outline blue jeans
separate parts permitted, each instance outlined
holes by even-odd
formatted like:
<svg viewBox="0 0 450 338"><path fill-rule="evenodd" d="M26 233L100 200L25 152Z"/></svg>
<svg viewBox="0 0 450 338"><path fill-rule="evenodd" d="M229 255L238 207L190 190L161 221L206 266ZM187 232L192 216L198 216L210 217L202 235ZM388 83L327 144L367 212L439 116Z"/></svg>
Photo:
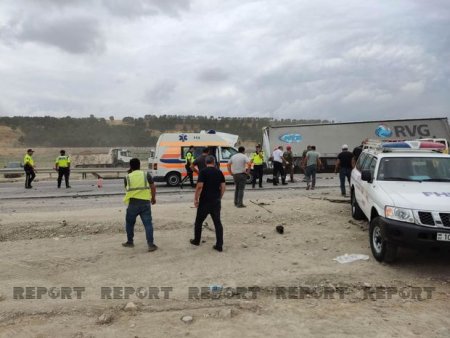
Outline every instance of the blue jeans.
<svg viewBox="0 0 450 338"><path fill-rule="evenodd" d="M352 168L340 168L340 174L339 172L340 182L341 194L345 195L346 193L346 185L345 180L347 177L347 180L350 184L350 180Z"/></svg>
<svg viewBox="0 0 450 338"><path fill-rule="evenodd" d="M316 181L317 165L313 164L306 167L306 169L305 173L307 185L309 188L310 184L312 188L315 188Z"/></svg>
<svg viewBox="0 0 450 338"><path fill-rule="evenodd" d="M150 201L145 201L143 200L138 202L131 201L127 209L126 214L126 226L127 240L129 243L133 243L134 235L134 228L136 221L137 216L139 215L141 219L145 229L147 242L149 245L154 243L152 221Z"/></svg>

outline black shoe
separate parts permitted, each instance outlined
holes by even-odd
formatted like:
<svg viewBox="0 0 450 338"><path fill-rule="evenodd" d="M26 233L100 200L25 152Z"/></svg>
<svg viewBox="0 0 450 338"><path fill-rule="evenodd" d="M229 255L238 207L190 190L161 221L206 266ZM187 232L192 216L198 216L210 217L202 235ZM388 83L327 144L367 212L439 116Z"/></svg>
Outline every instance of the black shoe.
<svg viewBox="0 0 450 338"><path fill-rule="evenodd" d="M253 190L255 187L255 185L252 185Z"/></svg>
<svg viewBox="0 0 450 338"><path fill-rule="evenodd" d="M241 204L243 205L238 205L235 207L240 208L246 208L246 205Z"/></svg>
<svg viewBox="0 0 450 338"><path fill-rule="evenodd" d="M263 186L261 185L259 185L259 188L263 188Z"/></svg>
<svg viewBox="0 0 450 338"><path fill-rule="evenodd" d="M73 187L70 186L66 186L66 189L71 188Z"/></svg>
<svg viewBox="0 0 450 338"><path fill-rule="evenodd" d="M26 189L31 189L32 187L31 186L27 186L27 187L24 188Z"/></svg>
<svg viewBox="0 0 450 338"><path fill-rule="evenodd" d="M130 242L126 242L121 244L123 245L121 246L126 247L134 247L134 243Z"/></svg>
<svg viewBox="0 0 450 338"><path fill-rule="evenodd" d="M59 186L56 188L60 189L62 187Z"/></svg>
<svg viewBox="0 0 450 338"><path fill-rule="evenodd" d="M218 247L215 245L214 244L213 249L219 252L222 252L223 251L222 247Z"/></svg>
<svg viewBox="0 0 450 338"><path fill-rule="evenodd" d="M193 245L198 246L200 245L200 243L195 241L194 239L190 239L190 243Z"/></svg>
<svg viewBox="0 0 450 338"><path fill-rule="evenodd" d="M148 251L151 252L152 252L158 249L158 247L154 244L149 244L148 247Z"/></svg>

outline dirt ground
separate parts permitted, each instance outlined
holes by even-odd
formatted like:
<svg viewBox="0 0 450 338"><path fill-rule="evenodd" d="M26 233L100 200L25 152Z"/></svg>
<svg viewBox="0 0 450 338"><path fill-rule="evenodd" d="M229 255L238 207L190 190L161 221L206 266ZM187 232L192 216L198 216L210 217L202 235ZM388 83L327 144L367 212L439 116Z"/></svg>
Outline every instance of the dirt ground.
<svg viewBox="0 0 450 338"><path fill-rule="evenodd" d="M450 319L448 315L450 295L449 254L400 250L398 262L391 265L379 264L371 256L366 222L351 221L349 203L339 203L339 192L335 187L308 192L303 190L247 191L245 197L247 209L236 209L233 205L232 192L227 192L223 201L222 216L225 232L224 253L212 251L215 238L211 219L206 220L201 247L190 246L195 214L191 192L160 195L153 211L155 242L160 249L152 253L147 252L142 224L138 222L134 248L123 248L121 244L125 239L123 223L125 209L119 197L71 198L0 201L0 337L260 337L341 336L362 337L450 337ZM63 299L59 293L42 294L41 299L14 299L14 288L30 287L29 298L36 298L36 288L84 288L80 298ZM370 259L341 265L332 259L344 253L369 255ZM201 287L215 292L196 300ZM284 235L275 231L276 225L284 225ZM115 286L113 299L104 299ZM125 287L130 291L129 299L123 299ZM392 291L390 300L384 297L388 288ZM163 290L170 290L165 300ZM130 292L142 288L141 292Z"/></svg>

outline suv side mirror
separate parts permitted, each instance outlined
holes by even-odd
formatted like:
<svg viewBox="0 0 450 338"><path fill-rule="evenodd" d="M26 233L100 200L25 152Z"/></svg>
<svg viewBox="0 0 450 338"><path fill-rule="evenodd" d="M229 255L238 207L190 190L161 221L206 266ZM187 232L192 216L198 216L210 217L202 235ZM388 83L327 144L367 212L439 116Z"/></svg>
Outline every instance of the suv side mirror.
<svg viewBox="0 0 450 338"><path fill-rule="evenodd" d="M361 179L366 182L371 183L372 181L371 171L367 169L363 170L362 169L361 175Z"/></svg>

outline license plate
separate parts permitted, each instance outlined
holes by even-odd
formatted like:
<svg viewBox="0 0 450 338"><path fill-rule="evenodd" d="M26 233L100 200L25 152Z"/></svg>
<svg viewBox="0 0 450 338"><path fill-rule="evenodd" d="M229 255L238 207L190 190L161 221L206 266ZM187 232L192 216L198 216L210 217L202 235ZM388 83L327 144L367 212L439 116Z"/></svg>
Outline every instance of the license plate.
<svg viewBox="0 0 450 338"><path fill-rule="evenodd" d="M437 240L440 241L450 241L450 233L437 233Z"/></svg>

